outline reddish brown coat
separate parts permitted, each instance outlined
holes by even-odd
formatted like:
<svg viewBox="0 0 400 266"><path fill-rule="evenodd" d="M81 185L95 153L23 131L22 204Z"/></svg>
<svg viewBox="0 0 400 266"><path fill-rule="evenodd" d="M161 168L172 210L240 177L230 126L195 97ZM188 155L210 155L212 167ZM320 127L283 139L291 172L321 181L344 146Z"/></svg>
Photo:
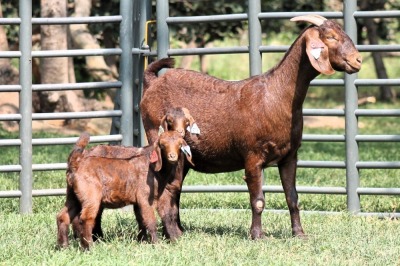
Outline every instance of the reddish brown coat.
<svg viewBox="0 0 400 266"><path fill-rule="evenodd" d="M297 194L295 184L297 153L301 143L303 124L302 108L310 82L321 73L331 74L336 70L351 74L360 70L362 58L351 40L337 23L318 16L301 16L292 20L310 22L314 24L304 30L292 45L280 63L266 73L238 81L227 81L194 71L173 68L174 59L162 59L151 64L145 72L143 97L140 105L144 127L150 144L157 138L157 124L166 109L176 106L184 106L188 108L201 129L201 134L197 138L185 137L193 153L194 167L187 165L184 174L190 166L194 170L206 173L217 173L245 169L245 180L248 185L253 216L250 233L253 239L262 237L261 214L264 207L264 197L262 191L262 168L275 164L278 165L282 182L291 216L293 235L304 235L300 220ZM169 68L164 75L157 76L157 72L162 68Z"/></svg>

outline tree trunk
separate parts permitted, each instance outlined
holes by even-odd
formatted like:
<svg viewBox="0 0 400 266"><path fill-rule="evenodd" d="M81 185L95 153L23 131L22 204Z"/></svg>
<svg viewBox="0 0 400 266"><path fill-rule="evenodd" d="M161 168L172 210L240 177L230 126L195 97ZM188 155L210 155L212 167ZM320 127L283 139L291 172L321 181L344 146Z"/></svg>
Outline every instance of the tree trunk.
<svg viewBox="0 0 400 266"><path fill-rule="evenodd" d="M374 63L377 76L380 79L387 79L388 77L386 69L383 60L382 52L372 52L372 55ZM369 44L378 44L378 40L377 27L373 19L369 18L364 18L364 24L367 30L367 33ZM392 90L390 86L379 86L380 92L379 100L388 102L392 101L393 103L396 99L396 94L394 90ZM361 0L360 3L360 10L375 10L382 9L386 1L375 1L371 2L368 0Z"/></svg>
<svg viewBox="0 0 400 266"><path fill-rule="evenodd" d="M11 65L11 60L8 58L0 58L0 84L7 85L14 85L19 84L19 77L18 75L19 73L17 69ZM9 51L9 47L6 33L3 26L1 24L0 26L0 50L3 51ZM1 4L1 0L0 2L0 18L3 18L2 8Z"/></svg>
<svg viewBox="0 0 400 266"><path fill-rule="evenodd" d="M38 97L36 98L39 102L38 104L34 103L33 106L40 109L34 111L41 112L50 112L59 111L63 112L70 111L81 111L83 107L76 92L72 91L57 92L51 91L37 92ZM73 73L69 73L69 59L66 57L40 58L40 76L42 84L49 84L68 83L72 77ZM41 25L41 50L68 50L67 33L67 25ZM67 0L59 0L55 1L51 0L41 0L41 17L66 17L67 13Z"/></svg>
<svg viewBox="0 0 400 266"><path fill-rule="evenodd" d="M110 81L115 80L118 76L118 74L111 70L105 62L104 57L100 56L87 56L86 59L86 65L90 75L96 80L101 81ZM101 48L96 39L90 33L86 24L70 24L69 27L74 46L80 49L97 49ZM75 0L75 13L71 16L80 17L86 17L90 16L91 6L91 1L83 0Z"/></svg>
<svg viewBox="0 0 400 266"><path fill-rule="evenodd" d="M388 77L386 69L383 61L382 52L373 52L372 55L375 67L376 72L379 79L387 79ZM367 29L367 31L368 39L370 44L378 44L377 31L376 25L372 19L367 18L366 20L365 18L365 25ZM380 86L380 94L379 99L382 101L394 101L396 98L395 92L392 90L390 86Z"/></svg>
<svg viewBox="0 0 400 266"><path fill-rule="evenodd" d="M194 59L194 56L192 55L188 55L183 57L182 58L182 59L179 67L182 68L186 69L190 69L192 63ZM196 48L196 44L194 40L194 39L190 41L184 48L188 49L191 48Z"/></svg>

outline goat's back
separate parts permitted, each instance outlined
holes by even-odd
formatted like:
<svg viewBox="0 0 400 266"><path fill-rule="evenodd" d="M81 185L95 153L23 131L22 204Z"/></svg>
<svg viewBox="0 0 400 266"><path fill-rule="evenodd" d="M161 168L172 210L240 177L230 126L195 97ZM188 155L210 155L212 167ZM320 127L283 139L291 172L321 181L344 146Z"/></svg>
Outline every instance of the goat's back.
<svg viewBox="0 0 400 266"><path fill-rule="evenodd" d="M85 152L85 157L97 157L113 159L129 159L147 154L149 152L145 149L148 147L137 147L129 146L129 147L113 145L99 145L90 149Z"/></svg>
<svg viewBox="0 0 400 266"><path fill-rule="evenodd" d="M97 157L89 157L82 158L79 162L79 168L73 173L74 177L74 181L73 186L78 198L96 195L101 191L101 203L107 208L118 208L129 204L133 204L137 202L137 195L150 194L150 183L154 183L154 177L149 175L149 162L147 156L134 157L136 158L128 160Z"/></svg>

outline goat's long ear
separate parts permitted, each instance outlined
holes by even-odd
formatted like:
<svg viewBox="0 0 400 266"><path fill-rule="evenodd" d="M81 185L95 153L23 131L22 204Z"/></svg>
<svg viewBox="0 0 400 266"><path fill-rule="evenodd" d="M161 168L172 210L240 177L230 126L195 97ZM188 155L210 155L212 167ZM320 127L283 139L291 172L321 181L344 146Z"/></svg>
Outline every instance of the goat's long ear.
<svg viewBox="0 0 400 266"><path fill-rule="evenodd" d="M166 117L167 119L167 115L164 115L160 121L160 127L165 131L163 132L168 131L168 125Z"/></svg>
<svg viewBox="0 0 400 266"><path fill-rule="evenodd" d="M156 159L155 164L154 170L157 172L161 171L162 165L161 148L160 147L158 139L153 145L154 149L153 153L155 153L157 157L157 161Z"/></svg>
<svg viewBox="0 0 400 266"><path fill-rule="evenodd" d="M319 72L327 75L331 75L335 73L335 72L330 63L329 58L329 52L328 48L319 37L319 31L313 28L309 28L306 33L306 52L311 63L314 68Z"/></svg>
<svg viewBox="0 0 400 266"><path fill-rule="evenodd" d="M192 155L190 151L190 147L189 147L184 139L182 139L182 148L181 148L185 155L187 160L188 160L189 163L193 166L195 166L193 162L192 161ZM186 150L187 149L189 150Z"/></svg>
<svg viewBox="0 0 400 266"><path fill-rule="evenodd" d="M195 122L194 118L193 118L188 109L183 107L182 110L184 112L185 116L189 121L190 125L190 129L192 127Z"/></svg>

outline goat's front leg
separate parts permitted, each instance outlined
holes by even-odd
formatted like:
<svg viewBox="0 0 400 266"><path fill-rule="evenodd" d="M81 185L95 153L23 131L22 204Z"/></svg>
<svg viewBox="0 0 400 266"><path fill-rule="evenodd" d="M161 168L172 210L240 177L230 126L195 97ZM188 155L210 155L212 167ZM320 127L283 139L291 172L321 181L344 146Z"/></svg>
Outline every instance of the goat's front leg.
<svg viewBox="0 0 400 266"><path fill-rule="evenodd" d="M158 201L157 208L158 213L162 221L163 229L163 235L168 239L174 241L178 239L182 235L182 231L180 229L178 225L178 216L179 218L178 210L178 206L176 203L177 200L175 191L170 191L166 188L161 195Z"/></svg>
<svg viewBox="0 0 400 266"><path fill-rule="evenodd" d="M250 196L250 201L252 212L252 221L250 231L250 235L253 240L263 238L264 234L262 230L261 217L265 204L264 196L262 190L262 170L261 165L256 159L246 161L245 172L245 181L247 184Z"/></svg>
<svg viewBox="0 0 400 266"><path fill-rule="evenodd" d="M184 179L187 174L189 170L189 168L188 167L184 167L182 178L181 178L182 180L180 184L180 188L178 192L177 191L176 202L178 213L177 218L177 222L179 229L183 232L185 231L184 227L182 225L180 217L180 199L182 188L183 183ZM175 177L178 178L179 178L179 176Z"/></svg>
<svg viewBox="0 0 400 266"><path fill-rule="evenodd" d="M305 237L305 236L300 220L300 216L298 204L298 196L296 188L296 180L297 158L297 154L290 159L280 163L278 165L281 180L290 214L291 219L292 233L294 236Z"/></svg>

